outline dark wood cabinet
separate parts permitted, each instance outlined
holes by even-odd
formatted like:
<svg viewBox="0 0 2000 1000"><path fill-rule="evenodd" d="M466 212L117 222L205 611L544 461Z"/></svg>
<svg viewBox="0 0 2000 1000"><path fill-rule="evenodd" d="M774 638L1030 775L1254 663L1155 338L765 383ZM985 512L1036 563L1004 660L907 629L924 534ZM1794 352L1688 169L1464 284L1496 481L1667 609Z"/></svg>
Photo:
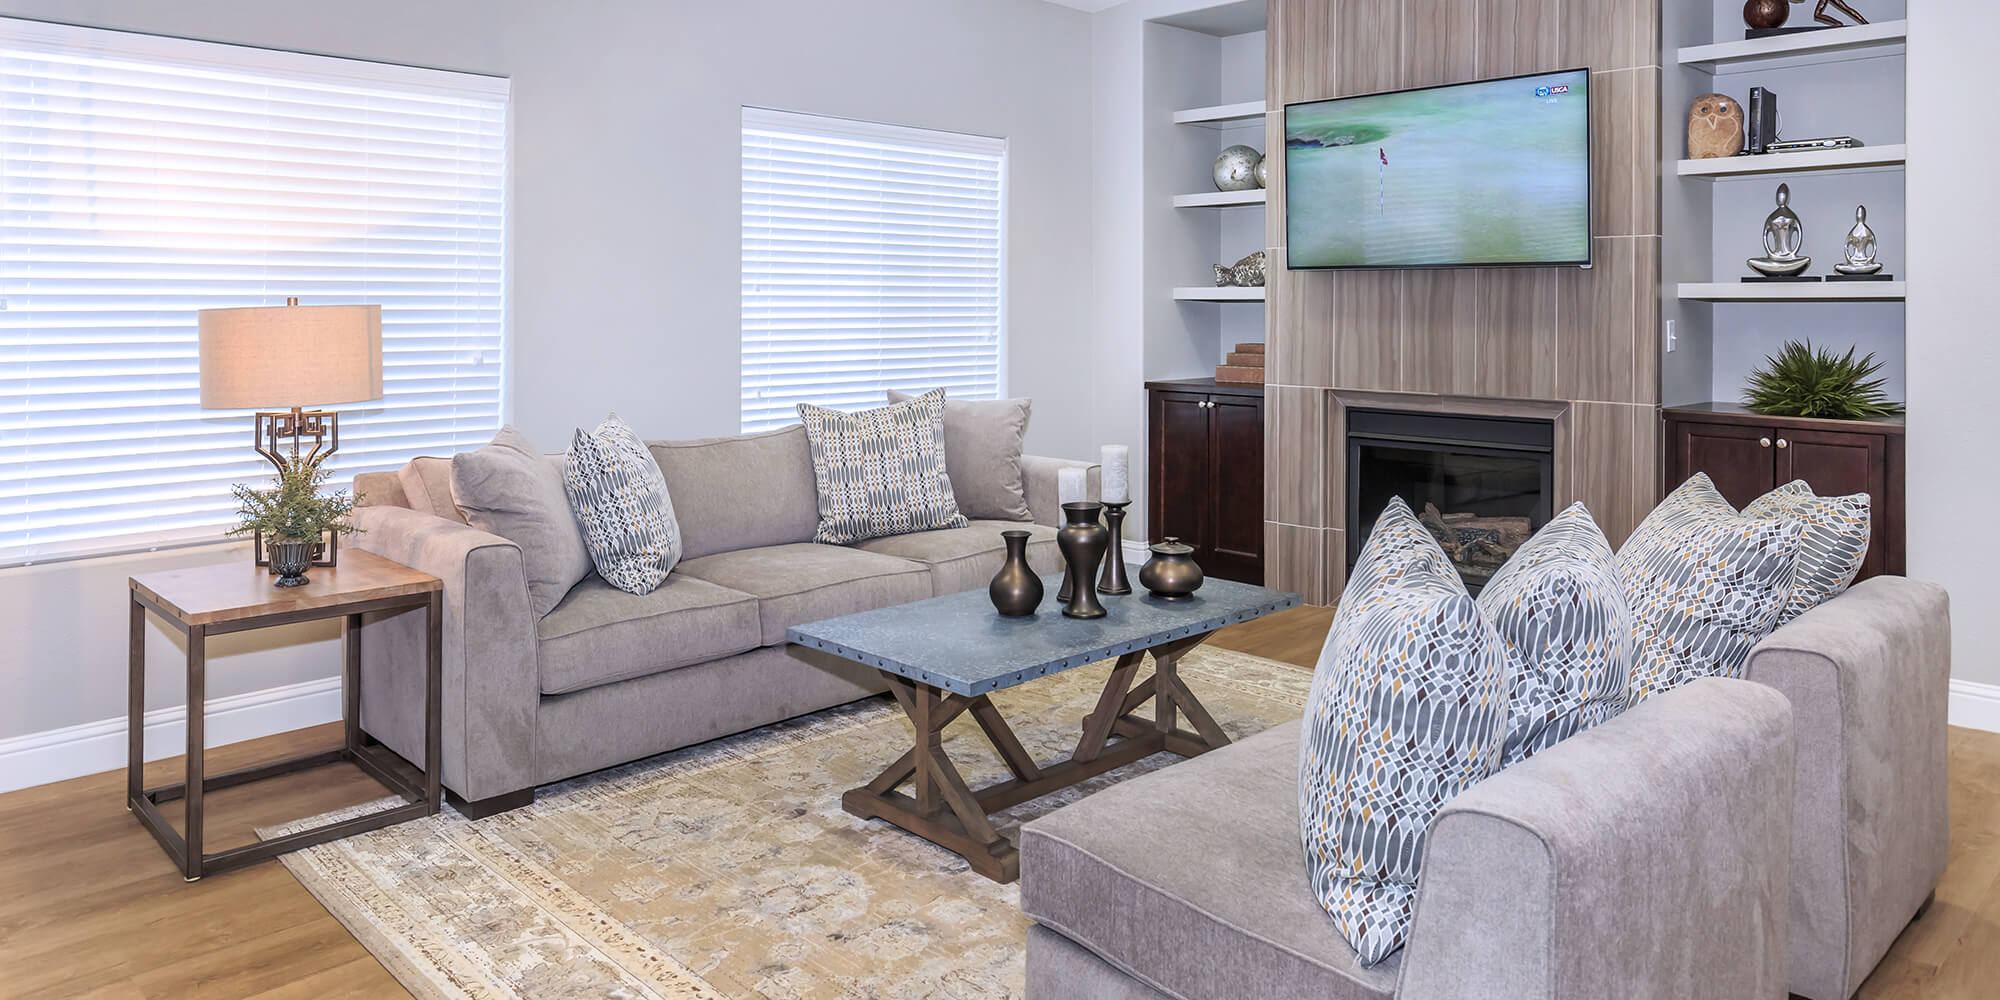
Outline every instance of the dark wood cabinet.
<svg viewBox="0 0 2000 1000"><path fill-rule="evenodd" d="M1195 558L1207 575L1242 582L1263 584L1264 400L1261 386L1222 384L1208 378L1182 381L1149 382L1148 523L1151 541L1175 536L1195 548Z"/></svg>
<svg viewBox="0 0 2000 1000"><path fill-rule="evenodd" d="M1780 484L1802 479L1819 495L1866 493L1871 497L1871 548L1857 578L1905 573L1904 475L1903 468L1904 425L1900 419L1877 421L1842 421L1763 416L1729 404L1712 403L1699 406L1666 408L1667 465L1666 488L1671 490L1696 472L1706 472L1726 499L1740 507Z"/></svg>

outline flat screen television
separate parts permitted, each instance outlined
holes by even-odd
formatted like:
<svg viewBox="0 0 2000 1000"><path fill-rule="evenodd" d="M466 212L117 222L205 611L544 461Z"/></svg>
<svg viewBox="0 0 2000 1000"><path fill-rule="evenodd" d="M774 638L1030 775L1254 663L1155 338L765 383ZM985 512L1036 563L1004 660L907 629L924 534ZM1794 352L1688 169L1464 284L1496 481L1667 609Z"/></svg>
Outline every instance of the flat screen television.
<svg viewBox="0 0 2000 1000"><path fill-rule="evenodd" d="M1285 109L1285 202L1289 269L1383 269L1500 266L1588 266L1591 260L1589 70L1576 70L1288 105Z"/></svg>

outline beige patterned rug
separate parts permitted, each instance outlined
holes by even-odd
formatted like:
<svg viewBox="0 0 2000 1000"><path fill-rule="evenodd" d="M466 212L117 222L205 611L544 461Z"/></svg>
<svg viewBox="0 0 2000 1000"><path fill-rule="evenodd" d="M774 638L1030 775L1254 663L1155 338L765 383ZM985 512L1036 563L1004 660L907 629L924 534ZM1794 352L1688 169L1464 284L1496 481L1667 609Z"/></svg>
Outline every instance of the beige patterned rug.
<svg viewBox="0 0 2000 1000"><path fill-rule="evenodd" d="M969 870L958 856L879 821L861 821L840 810L841 792L865 783L909 746L910 726L892 703L877 698L548 787L526 808L472 823L451 812L286 856L284 864L417 998L555 1000L621 998L998 998L1023 996L1025 927L1016 885L999 885ZM1300 715L1310 684L1310 671L1245 654L1204 647L1182 659L1182 675L1234 739ZM1033 682L993 696L1037 760L1066 757L1108 673L1108 662ZM1012 837L1020 824L1110 784L1180 760L1163 753L1002 814L998 824ZM967 717L948 730L945 745L973 787L1009 777Z"/></svg>

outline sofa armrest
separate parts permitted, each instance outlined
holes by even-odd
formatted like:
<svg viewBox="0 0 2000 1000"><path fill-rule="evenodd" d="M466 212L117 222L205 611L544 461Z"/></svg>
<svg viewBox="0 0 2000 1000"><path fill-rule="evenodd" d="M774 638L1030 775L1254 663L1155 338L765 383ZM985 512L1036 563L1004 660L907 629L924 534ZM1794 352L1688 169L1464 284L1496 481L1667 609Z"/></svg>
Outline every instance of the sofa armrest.
<svg viewBox="0 0 2000 1000"><path fill-rule="evenodd" d="M1412 930L1401 965L1400 1000L1470 1000L1474 998L1785 997L1787 876L1794 739L1790 706L1766 687L1742 681L1706 678L1668 692L1474 786L1445 806L1430 828Z"/></svg>
<svg viewBox="0 0 2000 1000"><path fill-rule="evenodd" d="M1062 519L1058 483L1059 471L1066 468L1082 468L1086 470L1087 496L1095 498L1101 495L1101 465L1091 462L1024 455L1022 459L1022 467L1025 498L1035 524L1060 526Z"/></svg>
<svg viewBox="0 0 2000 1000"><path fill-rule="evenodd" d="M1943 588L1898 576L1866 580L1779 629L1754 648L1746 664L1746 677L1780 691L1794 706L1799 736L1794 806L1791 946L1793 992L1812 997L1848 997L1874 967L1941 878L1948 852L1947 725L1951 659L1949 600Z"/></svg>
<svg viewBox="0 0 2000 1000"><path fill-rule="evenodd" d="M426 513L393 506L366 506L355 509L356 546L427 572L443 581L443 783L467 800L483 799L532 787L535 782L536 717L540 698L536 620L531 610L520 548L504 538ZM411 761L423 761L424 633L421 611L367 616L361 636L362 724L369 733Z"/></svg>

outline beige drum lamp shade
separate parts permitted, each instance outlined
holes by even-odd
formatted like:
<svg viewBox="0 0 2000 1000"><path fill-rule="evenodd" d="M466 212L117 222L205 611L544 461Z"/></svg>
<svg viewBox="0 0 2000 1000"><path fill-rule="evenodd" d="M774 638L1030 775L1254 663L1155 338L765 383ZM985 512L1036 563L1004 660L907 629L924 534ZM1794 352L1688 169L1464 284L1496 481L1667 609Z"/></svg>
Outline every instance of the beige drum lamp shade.
<svg viewBox="0 0 2000 1000"><path fill-rule="evenodd" d="M383 397L380 305L287 306L200 310L198 316L201 407L205 409L259 409L309 407L376 400Z"/></svg>

